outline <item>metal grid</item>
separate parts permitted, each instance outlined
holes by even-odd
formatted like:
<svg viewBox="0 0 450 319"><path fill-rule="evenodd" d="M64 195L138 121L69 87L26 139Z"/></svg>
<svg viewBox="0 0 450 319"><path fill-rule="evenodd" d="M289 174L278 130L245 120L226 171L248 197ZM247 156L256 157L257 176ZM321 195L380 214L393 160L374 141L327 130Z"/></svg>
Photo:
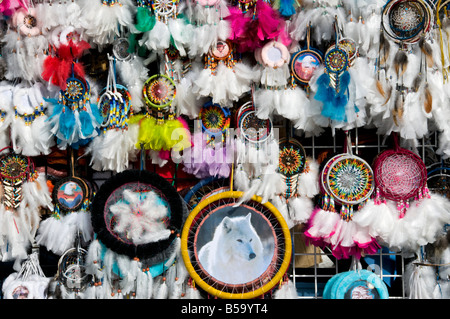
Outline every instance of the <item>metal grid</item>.
<svg viewBox="0 0 450 319"><path fill-rule="evenodd" d="M303 299L322 299L323 290L327 281L336 274L351 270L351 260L337 260L332 256L331 251L323 250L317 247L305 245L302 227L296 227L292 230L293 244L293 256L289 275L297 288L298 298ZM409 262L409 258L414 256L405 256L398 252L392 252L384 247L377 254L365 256L360 259L362 267L375 273L387 284L390 299L401 299L406 298L405 291L405 284L403 278L405 267ZM350 132L353 153L371 163L376 155L389 146L389 139L376 134L376 129L355 129ZM334 136L330 130L317 137L307 137L292 135L301 142L308 156L320 160L326 152L342 152L346 133L336 131ZM415 150L424 161L427 167L441 161L435 152L438 147L438 136L436 132L420 140Z"/></svg>

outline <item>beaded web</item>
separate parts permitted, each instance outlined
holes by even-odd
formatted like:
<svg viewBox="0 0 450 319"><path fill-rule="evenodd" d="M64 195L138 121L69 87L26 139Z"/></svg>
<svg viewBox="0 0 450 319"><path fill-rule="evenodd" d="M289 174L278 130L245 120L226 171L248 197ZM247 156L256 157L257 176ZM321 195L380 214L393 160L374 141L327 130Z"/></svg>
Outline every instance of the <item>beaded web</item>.
<svg viewBox="0 0 450 319"><path fill-rule="evenodd" d="M176 94L176 87L174 83L170 78L166 76L161 74L157 74L149 78L145 83L143 89L143 94L146 102L151 106L157 108L162 108L167 106L171 104L175 98Z"/></svg>
<svg viewBox="0 0 450 319"><path fill-rule="evenodd" d="M379 190L381 195L388 199L400 201L410 199L417 195L426 184L426 167L422 160L414 153L405 149L400 149L396 150L387 150L379 154L374 164L374 174L376 186Z"/></svg>
<svg viewBox="0 0 450 319"><path fill-rule="evenodd" d="M353 156L342 156L331 164L326 173L326 185L330 193L338 202L346 204L358 204L364 202L372 193L374 188L373 177L373 173L370 165L360 158Z"/></svg>
<svg viewBox="0 0 450 319"><path fill-rule="evenodd" d="M304 149L300 146L296 144L289 142L285 142L279 144L279 172L286 177L291 177L300 174L304 171L306 163L306 157Z"/></svg>

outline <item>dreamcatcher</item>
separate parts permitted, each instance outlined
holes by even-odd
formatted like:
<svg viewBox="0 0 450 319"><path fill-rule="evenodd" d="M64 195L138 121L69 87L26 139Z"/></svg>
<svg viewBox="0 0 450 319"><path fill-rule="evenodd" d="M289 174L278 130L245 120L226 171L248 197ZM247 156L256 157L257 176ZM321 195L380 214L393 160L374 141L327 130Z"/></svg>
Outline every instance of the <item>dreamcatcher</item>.
<svg viewBox="0 0 450 319"><path fill-rule="evenodd" d="M57 266L58 267L56 276L53 279L49 286L49 299L84 299L87 295L88 289L92 282L92 276L87 273L87 251L81 247L80 239L80 234L77 235L74 246L66 250L59 258Z"/></svg>
<svg viewBox="0 0 450 319"><path fill-rule="evenodd" d="M26 156L32 156L47 155L51 152L51 148L55 145L54 137L50 130L50 128L46 122L48 118L46 112L47 106L42 94L43 88L42 84L37 83L31 86L19 85L12 87L14 114L14 119L10 125L11 140L14 152L22 154Z"/></svg>
<svg viewBox="0 0 450 319"><path fill-rule="evenodd" d="M386 4L382 13L381 22L382 29L380 33L380 50L377 68L377 90L380 103L371 111L380 134L389 134L393 132L398 132L402 138L415 140L423 137L428 131L428 122L432 117L433 99L440 99L442 84L442 80L435 70L438 66L433 52L437 51L438 43L432 40L430 36L434 19L432 5L427 1L398 1L392 0Z"/></svg>
<svg viewBox="0 0 450 319"><path fill-rule="evenodd" d="M53 187L52 196L54 207L52 214L41 222L36 239L37 244L45 246L50 251L60 256L67 250L75 246L78 234L83 244L89 243L93 237L93 232L90 219L91 217L90 206L93 195L93 190L86 180L75 175L75 157L73 149L68 149L68 170L69 174L65 177L58 180Z"/></svg>
<svg viewBox="0 0 450 319"><path fill-rule="evenodd" d="M318 110L311 112L320 114L315 115L314 119L321 127L331 126L333 133L335 128L343 128L350 129L354 127L360 111L355 104L354 96L355 88L354 82L349 71L353 57L357 53L349 49L353 48L345 38L342 38L337 19L334 26L335 34L335 43L329 47L324 56L324 68L320 68L317 72L317 77L310 81L311 90L315 92L311 101L311 106Z"/></svg>
<svg viewBox="0 0 450 319"><path fill-rule="evenodd" d="M116 60L109 56L109 72L106 86L100 93L97 103L102 119L100 134L94 138L87 148L87 152L91 154L91 160L90 164L94 170L109 170L119 172L126 170L131 163L137 159L137 151L135 144L137 139L138 125L129 126L128 121L133 112L130 93L126 87L117 83L116 74Z"/></svg>
<svg viewBox="0 0 450 319"><path fill-rule="evenodd" d="M149 71L145 65L143 58L134 53L130 52L132 50L129 39L124 36L119 36L113 43L112 52L115 59L116 68L118 77L126 88L127 88L131 97L131 106L134 113L140 112L145 106L144 100L142 94L142 89L146 80L149 78Z"/></svg>
<svg viewBox="0 0 450 319"><path fill-rule="evenodd" d="M251 90L251 84L259 79L259 71L243 62L240 54L236 52L234 44L228 40L224 41L218 40L216 44L210 47L208 53L204 55L204 68L197 71L197 74L193 75L192 91L199 96L212 98L212 102L220 105L224 107L231 107L233 102L239 100L243 95ZM191 72L195 72L194 68Z"/></svg>
<svg viewBox="0 0 450 319"><path fill-rule="evenodd" d="M147 111L145 114L135 115L130 118L129 125L139 123L139 129L136 147L138 149L152 150L160 153L166 151L178 152L191 147L191 138L187 123L182 117L176 117L172 103L176 95L176 86L172 79L166 75L160 74L155 74L146 81L143 90L143 94L147 107Z"/></svg>
<svg viewBox="0 0 450 319"><path fill-rule="evenodd" d="M366 161L352 153L350 137L347 133L345 146L346 152L332 156L324 165L320 174L320 183L322 195L322 207L315 210L310 219L305 234L307 240L317 246L330 247L335 258L348 258L352 256L359 258L365 254L375 253L380 248L375 238L371 236L368 227L362 227L352 220L366 204L374 190L374 175L371 167Z"/></svg>
<svg viewBox="0 0 450 319"><path fill-rule="evenodd" d="M48 99L50 111L49 122L51 127L51 131L57 138L57 144L60 149L65 149L69 146L75 148L86 145L93 137L98 136L98 129L102 121L97 105L91 102L91 91L89 83L85 78L84 66L78 60L90 46L86 41L79 41L75 42L71 40L67 45L61 45L57 52L57 56L49 55L44 62L44 70L42 75L43 79L60 88L58 98Z"/></svg>
<svg viewBox="0 0 450 319"><path fill-rule="evenodd" d="M406 149L399 147L398 142L398 137L394 134L394 147L378 154L374 161L375 198L362 209L354 219L357 224L370 227L370 232L389 247L406 251L416 251L419 246L435 241L437 235L449 219L448 210L449 204L448 199L437 193L430 192L427 186L427 173L425 165L418 155Z"/></svg>
<svg viewBox="0 0 450 319"><path fill-rule="evenodd" d="M254 95L255 105L258 117L265 119L272 115L273 113L278 114L290 120L297 120L305 117L305 111L309 101L303 90L291 85L290 80L290 54L288 49L281 41L270 41L261 48L255 49L255 58L261 70L261 76L259 80L259 87L255 90Z"/></svg>
<svg viewBox="0 0 450 319"><path fill-rule="evenodd" d="M50 280L51 279L46 277L39 263L39 257L37 252L32 252L22 263L20 270L9 275L3 282L2 286L3 298L6 299L47 299L47 290Z"/></svg>
<svg viewBox="0 0 450 319"><path fill-rule="evenodd" d="M375 273L369 270L363 269L359 261L357 263L353 261L355 269L340 273L330 278L326 284L323 293L323 299L371 299L375 300L382 299L389 299L389 293L386 285L380 277Z"/></svg>
<svg viewBox="0 0 450 319"><path fill-rule="evenodd" d="M119 298L127 296L134 298L181 298L181 289L184 284L183 266L179 258L180 233L185 211L182 200L173 186L163 178L155 173L143 170L129 170L117 174L102 184L94 199L92 207L92 221L96 237L89 247L88 254L89 273L93 275L97 284L94 288L95 292L89 293L99 298Z"/></svg>
<svg viewBox="0 0 450 319"><path fill-rule="evenodd" d="M186 1L187 8L186 13L191 21L196 25L193 31L192 43L190 45L188 55L193 58L199 55L207 54L209 48L217 44L217 40L224 41L229 38L230 29L229 22L225 19L229 14L228 4L227 1L221 0L203 0L199 1Z"/></svg>
<svg viewBox="0 0 450 319"><path fill-rule="evenodd" d="M41 20L34 7L19 7L14 13L9 21L9 27L3 38L5 59L8 65L5 75L5 78L9 80L20 79L31 81L35 81L39 80L41 75L43 62L46 57L45 52L48 48L48 40L42 33L42 25Z"/></svg>
<svg viewBox="0 0 450 319"><path fill-rule="evenodd" d="M202 128L197 128L193 135L193 146L182 154L184 168L182 169L187 173L192 174L198 178L205 178L209 176L222 178L230 176L231 166L234 160L234 140L229 131L231 120L230 110L219 105L208 102L202 108L199 113L199 124Z"/></svg>
<svg viewBox="0 0 450 319"><path fill-rule="evenodd" d="M264 203L283 191L283 177L277 172L279 157L279 150L278 143L274 135L272 121L269 119L262 120L257 117L252 101L243 104L238 110L236 114L236 126L238 127L237 136L235 141L236 153L235 168L233 176L236 190L241 191L245 194L242 199L243 201L255 195L261 196Z"/></svg>
<svg viewBox="0 0 450 319"><path fill-rule="evenodd" d="M282 283L291 257L291 242L289 230L283 218L273 205L269 203L261 204L261 198L255 196L239 205L243 192L225 191L204 198L192 211L186 220L181 236L181 250L183 259L192 281L202 292L219 298L244 299L256 298L262 295L267 294L276 289L278 284Z"/></svg>
<svg viewBox="0 0 450 319"><path fill-rule="evenodd" d="M230 183L230 179L228 178L207 177L201 180L187 191L183 198L187 206L189 211L191 211L204 199L208 197L216 194L220 192L229 191L231 186Z"/></svg>
<svg viewBox="0 0 450 319"><path fill-rule="evenodd" d="M285 219L290 229L295 225L306 222L309 218L313 210L313 203L312 199L319 193L318 174L319 167L315 161L307 156L303 147L297 140L291 138L279 140L279 156L278 173L282 174L284 190L272 198L271 201L278 209Z"/></svg>
<svg viewBox="0 0 450 319"><path fill-rule="evenodd" d="M175 0L153 0L151 1L139 1L136 16L136 23L135 27L142 35L139 44L157 53L161 53L172 45L179 51L182 56L187 56L186 48L189 49L194 27L184 18L183 13L185 9L185 3Z"/></svg>
<svg viewBox="0 0 450 319"><path fill-rule="evenodd" d="M28 157L11 152L3 155L0 159L0 175L3 194L3 202L0 208L1 209L0 218L1 222L0 235L0 252L3 261L16 260L27 259L27 249L33 241L39 226L41 209L52 209L53 206L45 177L45 175L38 173L35 169L33 161Z"/></svg>

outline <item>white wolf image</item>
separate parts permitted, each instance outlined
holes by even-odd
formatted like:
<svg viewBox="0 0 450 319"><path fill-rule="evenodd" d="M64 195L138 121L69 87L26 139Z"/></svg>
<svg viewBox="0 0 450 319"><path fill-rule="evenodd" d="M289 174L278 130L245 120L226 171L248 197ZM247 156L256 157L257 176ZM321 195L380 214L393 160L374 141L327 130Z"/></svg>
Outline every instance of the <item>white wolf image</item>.
<svg viewBox="0 0 450 319"><path fill-rule="evenodd" d="M231 217L224 217L220 223L216 228L212 240L204 245L199 252L199 260L204 269L213 277L218 280L228 284L241 284L249 282L257 278L267 269L270 259L265 261L264 254L264 247L262 242L251 222L251 212L245 216Z"/></svg>

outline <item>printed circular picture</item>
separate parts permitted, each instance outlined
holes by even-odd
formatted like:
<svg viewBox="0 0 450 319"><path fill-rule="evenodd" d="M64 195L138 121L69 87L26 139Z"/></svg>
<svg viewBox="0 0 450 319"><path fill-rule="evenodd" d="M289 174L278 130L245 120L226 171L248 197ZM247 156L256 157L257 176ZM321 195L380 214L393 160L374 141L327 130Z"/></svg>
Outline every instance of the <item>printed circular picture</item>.
<svg viewBox="0 0 450 319"><path fill-rule="evenodd" d="M251 208L244 205L236 207L231 204L216 209L206 216L199 225L194 241L196 259L204 271L218 281L234 285L241 285L256 280L266 272L274 272L271 268L275 254L276 246L275 234L268 220L260 213Z"/></svg>
<svg viewBox="0 0 450 319"><path fill-rule="evenodd" d="M84 200L87 196L86 186L80 179L68 177L61 180L56 184L53 190L53 197L55 201L58 205L60 210L65 211L75 211L80 209L84 202Z"/></svg>
<svg viewBox="0 0 450 319"><path fill-rule="evenodd" d="M302 83L308 83L313 75L315 70L321 65L322 61L318 54L314 52L308 51L301 51L295 55L292 59L291 66L291 71L295 78Z"/></svg>
<svg viewBox="0 0 450 319"><path fill-rule="evenodd" d="M190 275L203 293L226 299L249 299L257 297L276 288L288 269L292 251L292 247L289 229L284 219L278 210L269 202L261 203L261 198L255 196L250 200L240 203L243 193L236 191L226 191L217 193L206 198L196 205L186 220L181 237L181 250L184 263Z"/></svg>
<svg viewBox="0 0 450 319"><path fill-rule="evenodd" d="M231 44L227 41L225 41L219 40L214 47L212 47L210 51L213 56L217 59L220 60L226 59L231 53Z"/></svg>

